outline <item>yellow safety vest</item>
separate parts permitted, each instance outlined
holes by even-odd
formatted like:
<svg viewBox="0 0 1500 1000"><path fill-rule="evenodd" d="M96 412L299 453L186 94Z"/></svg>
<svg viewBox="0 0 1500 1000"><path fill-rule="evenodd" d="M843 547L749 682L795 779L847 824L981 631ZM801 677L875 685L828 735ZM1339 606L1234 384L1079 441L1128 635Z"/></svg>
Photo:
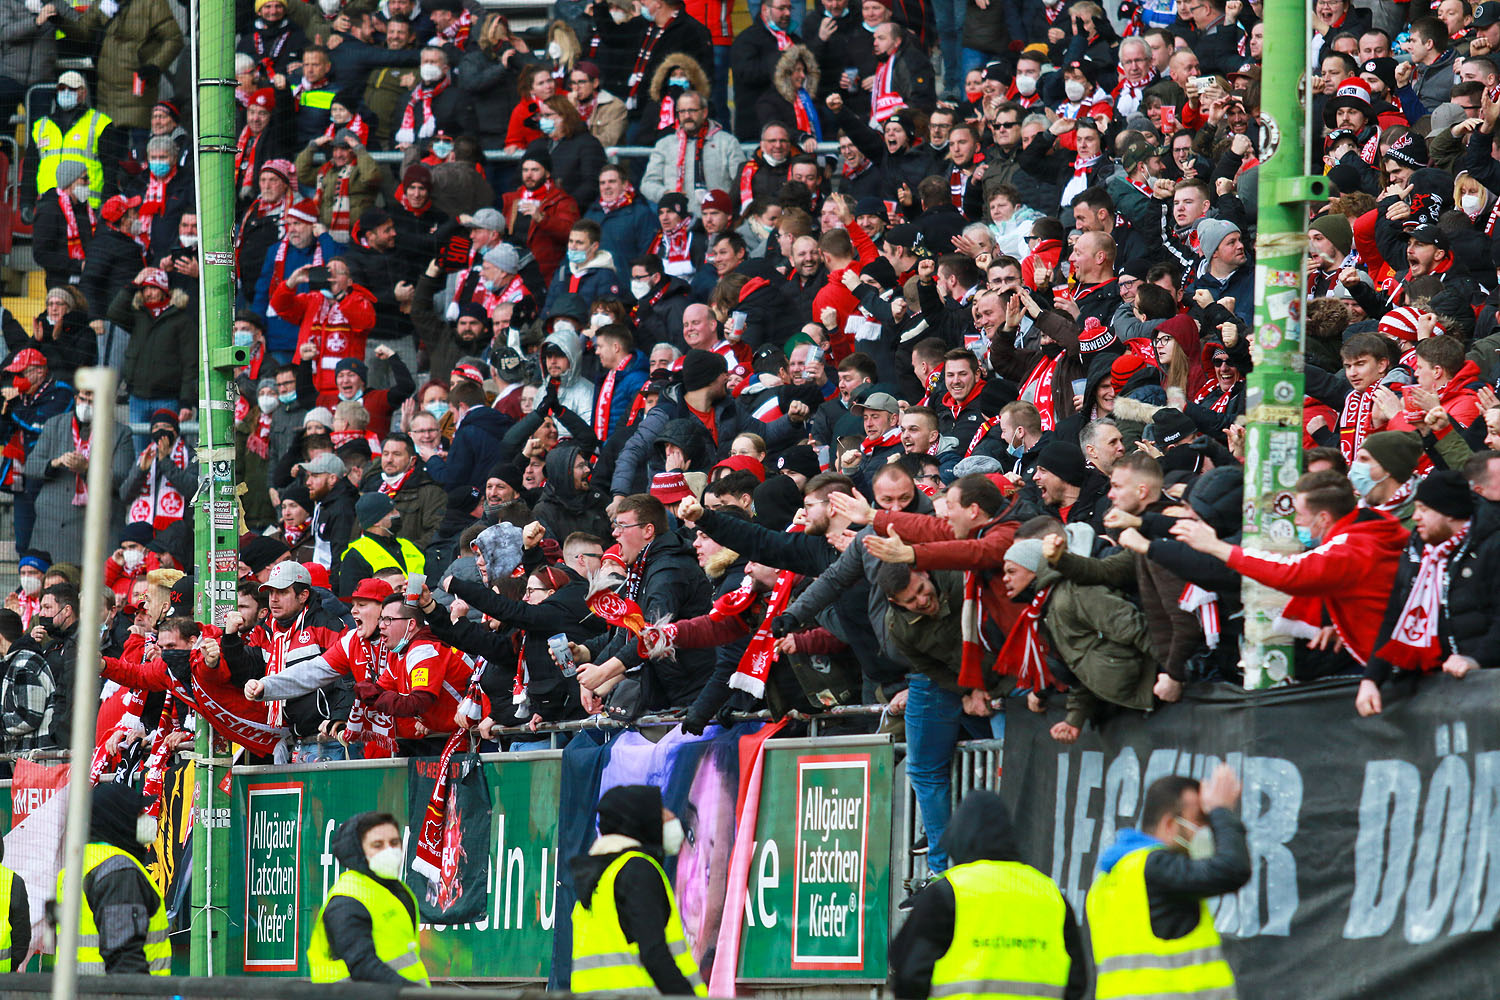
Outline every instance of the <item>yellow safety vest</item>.
<svg viewBox="0 0 1500 1000"><path fill-rule="evenodd" d="M404 566L393 557L386 549L370 536L362 534L347 546L344 555L345 559L350 552L357 552L369 565L373 574L385 569L398 569L405 573L420 573L424 570L425 558L419 549L409 541L403 538L396 537L405 564ZM348 581L345 589L350 589L347 584L358 581Z"/></svg>
<svg viewBox="0 0 1500 1000"><path fill-rule="evenodd" d="M297 95L298 105L303 108L328 111L336 95L336 90L327 87L321 88L300 90Z"/></svg>
<svg viewBox="0 0 1500 1000"><path fill-rule="evenodd" d="M14 880L19 877L13 870L0 865L0 973L12 971L10 954L16 929L11 926L9 916L13 893ZM30 927L24 928L29 939Z"/></svg>
<svg viewBox="0 0 1500 1000"><path fill-rule="evenodd" d="M144 953L151 975L167 976L171 974L171 946L168 936L168 923L164 901L147 871L137 858L115 846L103 843L88 843L85 849L84 879L94 872L101 876L132 864L152 886L157 901L149 920ZM100 949L99 929L86 892L81 905L78 949L76 953L79 972L83 974L102 975L106 973L105 963ZM56 893L58 900L62 898L66 869L58 872Z"/></svg>
<svg viewBox="0 0 1500 1000"><path fill-rule="evenodd" d="M1072 965L1064 941L1063 930L1068 917L1064 899L1051 879L1030 866L1017 862L982 860L951 867L943 875L953 889L955 912L952 939L947 951L934 963L928 997L949 1000L1019 1000L1038 997L1062 998Z"/></svg>
<svg viewBox="0 0 1500 1000"><path fill-rule="evenodd" d="M1174 1000L1234 1000L1236 993L1233 972L1222 954L1221 941L1205 902L1200 902L1199 921L1193 930L1181 938L1159 939L1152 930L1144 867L1151 852L1162 847L1140 849L1124 856L1110 871L1097 876L1086 897L1086 910L1096 971L1095 995L1099 999L1170 997Z"/></svg>
<svg viewBox="0 0 1500 1000"><path fill-rule="evenodd" d="M361 872L345 869L329 892L328 901L340 896L356 900L370 913L373 943L378 959L392 971L411 982L428 985L428 975L420 957L417 924L410 914L416 912L416 897L404 883L400 885L411 903L410 912L395 893L372 877ZM346 962L332 954L324 922L325 903L317 913L308 952L309 974L313 983L328 983L349 980L351 975Z"/></svg>
<svg viewBox="0 0 1500 1000"><path fill-rule="evenodd" d="M573 993L607 992L625 994L657 994L661 992L640 958L639 944L627 940L621 925L615 901L615 882L624 864L632 858L641 858L651 863L661 877L671 911L665 929L665 940L679 970L691 985L696 996L707 996L707 990L689 949L675 901L675 894L660 864L648 855L638 851L626 851L610 863L594 888L590 907L576 901L572 915L573 950L570 988Z"/></svg>
<svg viewBox="0 0 1500 1000"><path fill-rule="evenodd" d="M57 187L57 171L63 162L72 160L81 163L86 167L91 193L90 204L97 209L101 204L102 164L98 157L100 136L103 130L112 123L112 118L92 107L81 116L67 132L63 133L49 116L35 121L32 132L32 142L38 154L37 178L37 193L42 194Z"/></svg>

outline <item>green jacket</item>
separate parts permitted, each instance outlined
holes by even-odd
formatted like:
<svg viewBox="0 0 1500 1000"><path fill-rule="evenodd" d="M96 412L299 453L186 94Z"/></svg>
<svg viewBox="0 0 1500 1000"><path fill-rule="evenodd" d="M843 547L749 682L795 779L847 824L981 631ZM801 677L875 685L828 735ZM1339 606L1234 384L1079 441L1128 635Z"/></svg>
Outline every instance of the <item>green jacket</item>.
<svg viewBox="0 0 1500 1000"><path fill-rule="evenodd" d="M130 395L155 399L177 399L181 408L196 408L198 404L198 354L197 317L185 292L173 290L169 306L156 318L140 304L140 292L133 286L127 286L117 293L108 310L108 319L130 333L124 361L124 381Z"/></svg>
<svg viewBox="0 0 1500 1000"><path fill-rule="evenodd" d="M1037 576L1036 587L1052 587L1040 622L1052 655L1062 660L1082 684L1069 689L1067 700L1067 722L1079 727L1093 715L1099 700L1134 710L1147 711L1153 707L1153 691L1156 675L1146 621L1141 611L1115 591L1099 586L1082 586L1065 580L1055 568L1044 564Z"/></svg>
<svg viewBox="0 0 1500 1000"><path fill-rule="evenodd" d="M939 594L939 609L935 615L920 615L891 604L887 612L887 626L891 640L912 665L912 671L926 676L945 690L962 694L967 692L958 682L962 651L961 615L964 595L963 573L951 571L933 571L929 575Z"/></svg>
<svg viewBox="0 0 1500 1000"><path fill-rule="evenodd" d="M113 18L106 17L99 7L99 0L95 0L77 22L76 34L97 45L98 57L97 91L93 96L94 105L109 115L120 128L149 128L151 110L158 99L158 79L169 72L185 44L184 37L167 0L129 0ZM143 73L139 95L135 93L136 73Z"/></svg>

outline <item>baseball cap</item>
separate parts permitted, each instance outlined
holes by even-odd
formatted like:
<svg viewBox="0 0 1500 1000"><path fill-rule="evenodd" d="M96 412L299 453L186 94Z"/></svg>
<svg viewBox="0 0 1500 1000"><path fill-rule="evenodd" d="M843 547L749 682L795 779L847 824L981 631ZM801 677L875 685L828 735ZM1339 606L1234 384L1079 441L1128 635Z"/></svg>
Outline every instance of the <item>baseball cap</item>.
<svg viewBox="0 0 1500 1000"><path fill-rule="evenodd" d="M332 453L326 452L317 456L308 462L302 465L304 472L310 474L323 474L346 475L347 469L344 462Z"/></svg>
<svg viewBox="0 0 1500 1000"><path fill-rule="evenodd" d="M307 569L299 563L291 561L284 561L273 566L265 583L260 586L261 591L286 589L298 584L311 588L311 577Z"/></svg>
<svg viewBox="0 0 1500 1000"><path fill-rule="evenodd" d="M107 200L101 208L100 213L105 220L112 223L120 221L128 210L139 208L141 204L141 198L137 196L127 198L123 196L117 195Z"/></svg>
<svg viewBox="0 0 1500 1000"><path fill-rule="evenodd" d="M1417 226L1407 233L1408 240L1432 245L1440 249L1448 250L1450 246L1447 235L1436 225L1428 223Z"/></svg>
<svg viewBox="0 0 1500 1000"><path fill-rule="evenodd" d="M734 215L734 207L729 195L724 190L713 189L702 199L701 208L705 210L711 209L721 211L730 215Z"/></svg>
<svg viewBox="0 0 1500 1000"><path fill-rule="evenodd" d="M14 355L5 370L13 373L22 371L27 367L36 365L47 366L47 361L44 355L36 348L24 348Z"/></svg>
<svg viewBox="0 0 1500 1000"><path fill-rule="evenodd" d="M1484 28L1500 22L1500 0L1490 0L1473 8L1472 17L1472 25L1477 28Z"/></svg>
<svg viewBox="0 0 1500 1000"><path fill-rule="evenodd" d="M68 71L59 76L57 83L58 86L71 89L86 89L86 81L82 74L76 71Z"/></svg>
<svg viewBox="0 0 1500 1000"><path fill-rule="evenodd" d="M899 412L899 402L888 392L873 392L852 407L854 411L873 410L894 414Z"/></svg>
<svg viewBox="0 0 1500 1000"><path fill-rule="evenodd" d="M497 209L486 207L474 212L471 217L470 228L479 228L499 232L505 231L504 216Z"/></svg>

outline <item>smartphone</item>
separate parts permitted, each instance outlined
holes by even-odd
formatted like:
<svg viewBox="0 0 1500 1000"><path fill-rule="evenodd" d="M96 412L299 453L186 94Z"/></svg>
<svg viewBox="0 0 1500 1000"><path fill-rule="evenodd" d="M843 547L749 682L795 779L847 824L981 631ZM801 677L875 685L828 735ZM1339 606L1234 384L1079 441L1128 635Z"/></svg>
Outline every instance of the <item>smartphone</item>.
<svg viewBox="0 0 1500 1000"><path fill-rule="evenodd" d="M311 266L308 271L308 279L309 289L313 291L322 291L328 287L328 271L326 266Z"/></svg>
<svg viewBox="0 0 1500 1000"><path fill-rule="evenodd" d="M1207 88L1216 84L1216 78L1212 76L1198 76L1190 79L1193 84L1200 92Z"/></svg>

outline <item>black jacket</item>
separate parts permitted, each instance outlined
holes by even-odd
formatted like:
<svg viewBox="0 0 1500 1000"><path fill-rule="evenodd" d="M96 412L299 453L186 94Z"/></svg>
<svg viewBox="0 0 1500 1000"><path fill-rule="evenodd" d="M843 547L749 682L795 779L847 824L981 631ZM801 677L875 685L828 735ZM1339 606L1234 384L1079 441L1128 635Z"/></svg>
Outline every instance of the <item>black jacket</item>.
<svg viewBox="0 0 1500 1000"><path fill-rule="evenodd" d="M1200 917L1200 900L1236 891L1248 881L1251 871L1245 829L1239 817L1229 809L1219 808L1209 813L1208 824L1214 833L1215 853L1211 858L1195 860L1183 853L1171 850L1154 850L1145 862L1144 875L1150 908L1152 932L1161 939L1181 938L1196 926Z"/></svg>
<svg viewBox="0 0 1500 1000"><path fill-rule="evenodd" d="M403 313L395 297L395 285L400 282L413 280L407 256L397 248L384 252L375 251L366 246L351 244L343 259L348 264L354 281L369 291L375 298L375 325L367 332L371 338L390 339L409 335L413 331L410 317Z"/></svg>
<svg viewBox="0 0 1500 1000"><path fill-rule="evenodd" d="M573 466L582 449L570 440L561 443L548 454L544 464L546 483L542 490L541 498L533 508L533 514L560 543L574 532L583 531L603 539L610 537L611 527L609 517L605 510L608 498L605 492L586 487L581 493L573 485Z"/></svg>
<svg viewBox="0 0 1500 1000"><path fill-rule="evenodd" d="M934 964L951 948L955 926L955 899L951 882L938 877L917 895L905 922L890 944L889 963L894 995L901 1000L924 1000L929 995ZM1016 845L1008 811L997 793L980 790L969 793L954 812L943 835L943 844L954 866L980 860L1023 862ZM1064 899L1065 916L1059 933L1071 962L1069 980L1064 993L1065 1000L1078 1000L1084 996L1088 977L1082 936L1071 908ZM1007 914L995 914L995 934L1003 933ZM1030 936L1048 929L1031 927L1015 927L1016 933Z"/></svg>
<svg viewBox="0 0 1500 1000"><path fill-rule="evenodd" d="M330 581L335 592L339 592L339 570L342 555L349 542L360 534L355 513L356 492L346 477L339 477L331 490L320 502L321 511L313 511L315 523L311 536L314 540L321 539L327 541L331 552Z"/></svg>
<svg viewBox="0 0 1500 1000"><path fill-rule="evenodd" d="M693 301L688 283L684 280L674 276L663 274L661 280L667 284L660 297L653 302L644 302L637 305L635 318L638 330L637 347L648 352L651 347L659 343L668 343L680 348L684 346L682 331L682 314ZM629 262L616 261L617 268L628 266Z"/></svg>
<svg viewBox="0 0 1500 1000"><path fill-rule="evenodd" d="M55 687L53 698L52 746L69 747L71 738L71 708L74 689L74 672L76 668L78 653L77 623L66 628L49 633L50 642L42 649L42 654L51 671Z"/></svg>
<svg viewBox="0 0 1500 1000"><path fill-rule="evenodd" d="M592 134L586 131L557 141L544 137L533 141L527 148L527 156L542 153L550 156L552 165L551 177L554 183L572 197L581 208L586 208L598 198L598 176L606 161L605 149ZM614 261L617 269L628 268L628 261Z"/></svg>
<svg viewBox="0 0 1500 1000"><path fill-rule="evenodd" d="M103 959L105 974L147 974L150 968L144 953L150 916L163 904L161 894L140 867L117 856L106 860L87 873L83 880L83 894L99 928L99 950ZM89 842L109 845L124 851L143 864L146 860L144 848L135 841L135 820L146 804L144 795L122 783L103 782L95 790L89 828ZM21 935L24 951L30 939L29 932Z"/></svg>
<svg viewBox="0 0 1500 1000"><path fill-rule="evenodd" d="M774 93L772 86L773 75L781 53L776 39L766 27L762 17L757 16L751 24L736 35L730 49L731 67L735 84L736 100L735 133L741 140L753 142L759 139L758 126L772 119L759 119L754 109L758 98L768 92ZM801 44L802 40L798 34L789 30L788 34L794 44ZM791 122L789 117L775 120Z"/></svg>
<svg viewBox="0 0 1500 1000"><path fill-rule="evenodd" d="M105 223L100 226L89 246L79 287L88 302L90 320L104 319L115 292L130 285L144 265L144 257L141 247L134 239Z"/></svg>
<svg viewBox="0 0 1500 1000"><path fill-rule="evenodd" d="M323 920L331 954L346 963L352 980L357 981L409 985L407 981L378 958L374 944L370 910L363 904L345 895L328 899L323 912ZM361 816L354 816L342 823L336 831L331 845L333 854L344 868L360 872L370 877L390 891L399 899L410 914L414 925L419 918L413 907L411 895L400 881L380 878L371 872L358 835L357 822Z"/></svg>
<svg viewBox="0 0 1500 1000"><path fill-rule="evenodd" d="M33 227L33 256L36 264L44 269L48 289L69 284L82 275L84 261L71 259L68 252L67 225L58 195L54 190L38 200ZM93 238L95 227L90 221L87 205L74 203L74 217L82 243L86 251Z"/></svg>

